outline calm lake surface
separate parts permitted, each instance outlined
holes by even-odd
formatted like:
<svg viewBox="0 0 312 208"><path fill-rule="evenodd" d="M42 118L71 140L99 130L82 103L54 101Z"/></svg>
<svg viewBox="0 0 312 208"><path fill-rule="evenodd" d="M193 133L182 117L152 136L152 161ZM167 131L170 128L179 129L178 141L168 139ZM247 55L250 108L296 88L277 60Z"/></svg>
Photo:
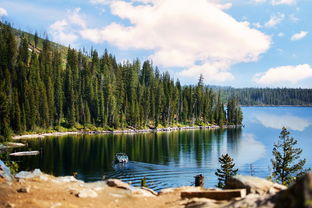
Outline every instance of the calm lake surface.
<svg viewBox="0 0 312 208"><path fill-rule="evenodd" d="M297 146L303 149L302 157L307 159L306 167L312 167L312 107L243 107L245 128L218 130L201 130L179 131L164 133L151 133L131 135L91 135L56 137L51 137L43 139L34 139L28 140L28 150L38 150L42 153L37 156L20 157L17 160L23 170L31 170L39 167L43 172L59 176L70 175L74 172L78 173L77 178L86 181L95 181L100 180L104 177L109 178L118 178L138 186L141 178L146 177L149 186L156 190L164 188L189 185L193 184L195 175L202 173L205 177L205 187L211 187L218 183L214 173L219 166L218 158L221 154L228 153L233 157L240 174L250 175L250 165L252 164L255 176L265 177L269 175L273 144L277 141L282 126L286 126L293 137L299 141ZM124 166L112 165L113 156L118 152L124 152L129 156L130 162Z"/></svg>

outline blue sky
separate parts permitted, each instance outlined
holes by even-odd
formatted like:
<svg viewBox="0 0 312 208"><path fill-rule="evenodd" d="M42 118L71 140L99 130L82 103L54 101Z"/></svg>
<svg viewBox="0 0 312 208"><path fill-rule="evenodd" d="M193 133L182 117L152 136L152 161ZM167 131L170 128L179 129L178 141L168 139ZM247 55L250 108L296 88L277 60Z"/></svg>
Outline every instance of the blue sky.
<svg viewBox="0 0 312 208"><path fill-rule="evenodd" d="M142 60L151 59L155 65L162 71L169 71L175 78L179 78L183 84L192 84L197 82L199 74L203 74L206 84L240 87L293 87L312 88L312 82L312 0L306 0L52 0L0 0L0 19L10 21L13 26L33 33L37 31L41 35L48 34L49 39L72 47L89 49L93 47L102 53L106 47L120 61L138 59Z"/></svg>

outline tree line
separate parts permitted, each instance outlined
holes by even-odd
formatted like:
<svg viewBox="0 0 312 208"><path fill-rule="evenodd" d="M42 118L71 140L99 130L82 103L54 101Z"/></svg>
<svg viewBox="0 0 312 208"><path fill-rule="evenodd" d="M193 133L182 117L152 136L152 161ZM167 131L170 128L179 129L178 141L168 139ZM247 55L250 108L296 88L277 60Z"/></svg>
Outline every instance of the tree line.
<svg viewBox="0 0 312 208"><path fill-rule="evenodd" d="M237 97L241 105L246 105L250 106L255 105L289 105L308 106L312 106L312 89L290 88L240 88L222 87L224 88L216 87L212 87L217 91L221 90L223 96L226 100L230 97Z"/></svg>
<svg viewBox="0 0 312 208"><path fill-rule="evenodd" d="M19 134L28 131L49 130L59 130L63 128L89 128L94 127L110 129L123 128L156 128L160 126L168 126L180 124L188 125L193 124L201 125L216 124L221 126L228 124L242 124L242 114L238 101L234 97L224 101L220 94L205 86L201 75L197 84L182 86L179 80L174 80L168 72L161 73L158 68L153 66L152 61L144 61L142 65L139 60L129 61L118 63L115 57L105 50L102 56L95 50L88 52L58 45L48 40L13 29L10 25L1 23L0 28L0 133L4 141L13 133Z"/></svg>

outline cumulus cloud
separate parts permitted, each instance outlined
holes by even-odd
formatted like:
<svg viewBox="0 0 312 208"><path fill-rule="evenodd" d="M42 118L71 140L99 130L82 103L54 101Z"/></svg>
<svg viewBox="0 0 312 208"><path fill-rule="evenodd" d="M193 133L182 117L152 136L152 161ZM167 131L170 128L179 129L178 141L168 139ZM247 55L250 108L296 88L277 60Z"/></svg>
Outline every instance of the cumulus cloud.
<svg viewBox="0 0 312 208"><path fill-rule="evenodd" d="M281 13L278 13L272 16L271 17L268 22L266 22L264 26L267 27L273 27L282 22L285 17L285 15Z"/></svg>
<svg viewBox="0 0 312 208"><path fill-rule="evenodd" d="M296 0L272 0L272 5L275 5L273 6L278 5L283 5L283 4L287 5L291 5L296 3Z"/></svg>
<svg viewBox="0 0 312 208"><path fill-rule="evenodd" d="M52 39L55 41L65 45L74 44L77 39L79 38L79 33L76 31L86 28L86 22L83 18L80 13L80 8L75 8L75 9L68 11L68 15L67 18L54 22L53 24L49 26L49 31L52 36Z"/></svg>
<svg viewBox="0 0 312 208"><path fill-rule="evenodd" d="M54 40L60 43L67 44L65 45L71 44L77 40L78 38L79 37L72 32L68 32L66 28L68 26L68 22L65 20L60 20L58 21L57 21L51 25L50 26L50 31L52 35L53 40Z"/></svg>
<svg viewBox="0 0 312 208"><path fill-rule="evenodd" d="M117 16L130 22L130 26L116 23L112 23L104 28L88 28L80 31L80 35L84 38L96 43L100 43L106 41L124 50L131 49L144 49L153 51L149 58L153 59L154 63L166 67L181 67L185 69L178 75L188 77L198 77L201 72L208 82L211 79L223 81L233 79L232 75L229 71L230 66L236 63L256 61L262 53L266 52L269 48L271 43L270 37L259 31L251 28L248 22L239 22L222 10L230 6L219 1L213 1L199 0L195 1L183 0L141 0L137 3L119 0L112 2L110 5L112 13Z"/></svg>
<svg viewBox="0 0 312 208"><path fill-rule="evenodd" d="M292 42L293 41L299 40L305 37L308 33L309 32L303 31L300 32L295 34L291 37Z"/></svg>
<svg viewBox="0 0 312 208"><path fill-rule="evenodd" d="M256 83L264 85L272 85L281 83L284 84L286 83L295 84L302 80L312 77L312 69L310 65L306 64L301 64L303 65L291 66L282 66L274 68L270 68L269 70L264 73L260 74L256 74L255 79Z"/></svg>
<svg viewBox="0 0 312 208"><path fill-rule="evenodd" d="M214 63L208 63L201 65L196 65L189 68L178 73L179 76L186 77L197 77L201 74L203 75L205 79L214 82L223 82L231 80L235 79L234 78L234 77L227 69L229 68L229 64L224 63L220 62L216 62Z"/></svg>
<svg viewBox="0 0 312 208"><path fill-rule="evenodd" d="M8 14L7 10L3 8L0 7L0 17L5 16L9 15Z"/></svg>

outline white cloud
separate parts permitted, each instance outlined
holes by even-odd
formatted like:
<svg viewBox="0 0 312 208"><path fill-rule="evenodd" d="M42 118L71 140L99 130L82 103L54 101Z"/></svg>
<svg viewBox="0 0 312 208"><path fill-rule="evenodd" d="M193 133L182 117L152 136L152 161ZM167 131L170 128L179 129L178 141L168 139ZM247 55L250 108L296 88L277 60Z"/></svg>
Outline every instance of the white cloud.
<svg viewBox="0 0 312 208"><path fill-rule="evenodd" d="M302 131L308 127L312 124L310 121L296 116L290 115L278 115L262 113L263 114L257 114L256 117L259 123L268 128L281 129L283 128L281 127L286 127L286 128L298 131Z"/></svg>
<svg viewBox="0 0 312 208"><path fill-rule="evenodd" d="M265 0L253 0L253 2L258 3L263 3L267 1Z"/></svg>
<svg viewBox="0 0 312 208"><path fill-rule="evenodd" d="M189 77L198 77L200 72L207 76L211 75L216 76L218 80L224 80L234 79L228 68L235 63L256 61L262 53L266 52L269 48L271 43L270 37L259 31L251 28L248 22L239 22L223 11L224 8L229 7L216 1L199 0L195 1L183 0L141 0L142 4L117 0L110 4L112 13L120 18L128 20L131 24L129 27L118 23L113 23L103 28L90 28L79 31L82 37L91 41L98 43L106 41L117 46L122 49L141 49L152 50L153 54L149 58L153 59L154 63L166 67L181 67L185 69L178 75Z"/></svg>
<svg viewBox="0 0 312 208"><path fill-rule="evenodd" d="M284 37L286 35L282 32L280 32L279 34L278 32L278 37Z"/></svg>
<svg viewBox="0 0 312 208"><path fill-rule="evenodd" d="M57 21L51 25L50 26L50 32L54 41L67 45L74 43L78 38L79 37L72 32L68 32L66 28L68 25L67 21L65 20L60 20L58 21Z"/></svg>
<svg viewBox="0 0 312 208"><path fill-rule="evenodd" d="M289 18L291 22L295 23L299 22L300 19L293 14L289 15Z"/></svg>
<svg viewBox="0 0 312 208"><path fill-rule="evenodd" d="M110 2L110 0L89 0L90 3L95 4L106 4Z"/></svg>
<svg viewBox="0 0 312 208"><path fill-rule="evenodd" d="M204 77L205 82L206 81L213 82L223 82L231 80L235 79L234 78L234 77L227 69L229 68L229 64L224 63L220 62L216 62L214 63L208 63L201 65L197 65L193 66L186 70L184 70L178 73L178 76L185 77L191 77L198 78L201 73Z"/></svg>
<svg viewBox="0 0 312 208"><path fill-rule="evenodd" d="M80 13L80 8L75 8L75 9L68 11L68 15L67 18L54 22L53 24L49 26L49 31L52 36L53 41L66 45L73 44L76 42L79 37L79 33L76 31L86 28L87 25L85 20L83 18Z"/></svg>
<svg viewBox="0 0 312 208"><path fill-rule="evenodd" d="M232 7L232 3L227 3L223 4L216 4L217 7L223 10L226 10L231 8Z"/></svg>
<svg viewBox="0 0 312 208"><path fill-rule="evenodd" d="M304 65L290 66L282 66L274 68L270 68L269 70L264 73L255 75L255 79L256 83L264 85L284 84L288 83L293 84L295 84L302 80L312 77L312 70L311 66L307 64L302 64Z"/></svg>
<svg viewBox="0 0 312 208"><path fill-rule="evenodd" d="M257 28L262 28L262 25L258 22L254 23L252 25Z"/></svg>
<svg viewBox="0 0 312 208"><path fill-rule="evenodd" d="M68 24L66 20L61 20L54 22L51 26L50 24L50 28L53 30L57 31L64 30L64 29Z"/></svg>
<svg viewBox="0 0 312 208"><path fill-rule="evenodd" d="M268 22L266 22L264 26L267 27L273 27L282 22L285 17L285 15L281 13L276 13L278 14L273 15Z"/></svg>
<svg viewBox="0 0 312 208"><path fill-rule="evenodd" d="M287 5L291 5L296 3L296 0L272 0L272 5L275 5L273 6L278 5L283 5L283 4Z"/></svg>
<svg viewBox="0 0 312 208"><path fill-rule="evenodd" d="M301 32L294 34L291 38L292 41L299 40L305 37L305 36L309 33L305 31L301 31Z"/></svg>
<svg viewBox="0 0 312 208"><path fill-rule="evenodd" d="M79 12L80 12L80 8L76 8L72 11L70 11L70 15L68 17L69 22L73 24L75 24L84 28L86 27L86 22L81 16Z"/></svg>
<svg viewBox="0 0 312 208"><path fill-rule="evenodd" d="M0 17L5 16L9 15L8 14L7 10L3 8L0 7Z"/></svg>

